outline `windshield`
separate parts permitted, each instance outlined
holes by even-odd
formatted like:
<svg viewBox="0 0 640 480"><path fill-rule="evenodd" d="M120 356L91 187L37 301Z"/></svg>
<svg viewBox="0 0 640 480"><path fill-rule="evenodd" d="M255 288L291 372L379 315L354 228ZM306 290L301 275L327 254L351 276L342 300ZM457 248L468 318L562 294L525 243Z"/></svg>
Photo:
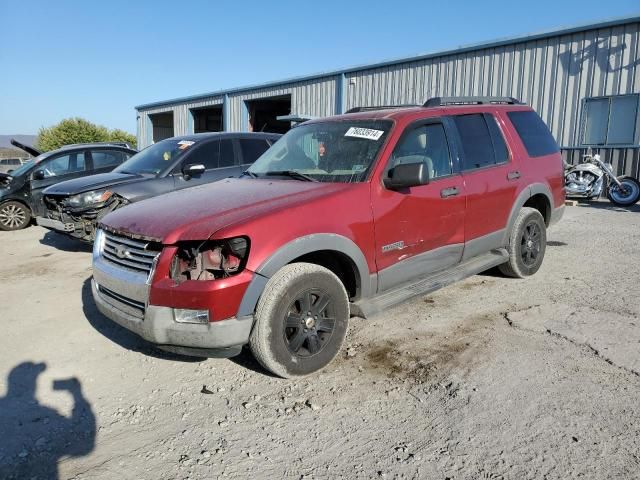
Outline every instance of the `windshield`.
<svg viewBox="0 0 640 480"><path fill-rule="evenodd" d="M297 172L316 181L325 182L338 182L347 183L364 181L380 150L392 125L390 120L369 120L355 121L334 121L302 125L291 130L262 155L247 171L257 177L279 175L279 172Z"/></svg>
<svg viewBox="0 0 640 480"><path fill-rule="evenodd" d="M11 176L16 177L20 176L28 172L30 168L34 165L35 162L34 159L30 159L24 163L19 167L13 170L10 174Z"/></svg>
<svg viewBox="0 0 640 480"><path fill-rule="evenodd" d="M122 173L149 174L156 175L163 171L177 159L183 155L195 142L190 140L168 139L159 142L150 146L133 156L112 171Z"/></svg>

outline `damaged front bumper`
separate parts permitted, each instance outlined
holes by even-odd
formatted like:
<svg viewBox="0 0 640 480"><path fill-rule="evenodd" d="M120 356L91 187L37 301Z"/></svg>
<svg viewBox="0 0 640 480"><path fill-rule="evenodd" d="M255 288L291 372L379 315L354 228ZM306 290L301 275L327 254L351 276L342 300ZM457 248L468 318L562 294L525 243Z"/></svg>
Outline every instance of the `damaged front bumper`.
<svg viewBox="0 0 640 480"><path fill-rule="evenodd" d="M239 354L243 345L248 342L253 322L253 316L237 317L200 324L176 322L174 308L164 306L148 305L149 291L149 277L143 274L117 268L100 257L94 257L92 287L93 298L100 312L116 323L162 349L176 353L204 357L229 357Z"/></svg>
<svg viewBox="0 0 640 480"><path fill-rule="evenodd" d="M116 209L128 203L124 199L116 198L102 205L86 209L74 209L64 206L64 199L57 199L53 197L45 197L45 207L44 216L36 216L36 223L41 226L89 243L94 242L97 225L104 216Z"/></svg>

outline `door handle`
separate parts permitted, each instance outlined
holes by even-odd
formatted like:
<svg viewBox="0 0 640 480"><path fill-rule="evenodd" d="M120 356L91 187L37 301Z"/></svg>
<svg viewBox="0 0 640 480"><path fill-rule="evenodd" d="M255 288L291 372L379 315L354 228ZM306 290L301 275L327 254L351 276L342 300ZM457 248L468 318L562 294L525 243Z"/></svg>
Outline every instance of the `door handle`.
<svg viewBox="0 0 640 480"><path fill-rule="evenodd" d="M507 177L508 180L515 180L520 178L521 176L521 175L519 171L510 171L512 172L508 172Z"/></svg>
<svg viewBox="0 0 640 480"><path fill-rule="evenodd" d="M450 187L444 189L440 191L441 198L447 198L453 196L457 196L459 193L459 189L456 187Z"/></svg>

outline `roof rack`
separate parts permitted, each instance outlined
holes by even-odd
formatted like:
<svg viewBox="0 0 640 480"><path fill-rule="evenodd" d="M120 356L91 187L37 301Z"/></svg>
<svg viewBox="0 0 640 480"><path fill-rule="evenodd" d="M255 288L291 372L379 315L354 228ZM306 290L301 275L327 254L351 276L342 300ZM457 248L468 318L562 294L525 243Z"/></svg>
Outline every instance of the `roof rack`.
<svg viewBox="0 0 640 480"><path fill-rule="evenodd" d="M418 107L421 105L415 104L400 104L398 105L393 105L371 106L365 106L355 107L350 109L345 112L346 114L363 112L380 110L401 108L414 107Z"/></svg>
<svg viewBox="0 0 640 480"><path fill-rule="evenodd" d="M96 145L107 146L120 146L128 148L133 148L128 142L116 141L108 142L88 142L69 144L62 146L61 148L71 147L86 146Z"/></svg>
<svg viewBox="0 0 640 480"><path fill-rule="evenodd" d="M507 104L520 105L524 103L514 97L482 96L462 96L458 97L435 97L431 98L424 103L423 107L437 107L447 105L465 105L472 104L476 105L493 104Z"/></svg>

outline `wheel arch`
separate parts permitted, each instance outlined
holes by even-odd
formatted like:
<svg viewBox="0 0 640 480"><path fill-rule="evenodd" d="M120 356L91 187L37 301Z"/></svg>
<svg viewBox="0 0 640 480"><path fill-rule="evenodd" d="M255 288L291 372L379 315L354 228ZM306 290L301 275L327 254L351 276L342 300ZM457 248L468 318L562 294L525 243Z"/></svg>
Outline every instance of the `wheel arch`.
<svg viewBox="0 0 640 480"><path fill-rule="evenodd" d="M340 278L352 300L369 297L375 292L375 277L370 274L366 259L360 248L351 240L341 235L326 233L309 235L293 240L282 246L269 257L256 269L254 277L246 291L242 299L237 316L239 317L252 314L268 280L281 268L288 264L300 261L317 264L329 269Z"/></svg>
<svg viewBox="0 0 640 480"><path fill-rule="evenodd" d="M535 183L522 190L516 199L512 207L504 233L503 240L503 244L506 245L509 243L509 235L521 208L526 207L536 208L542 214L547 228L550 224L553 210L553 197L550 189L547 185L540 183Z"/></svg>
<svg viewBox="0 0 640 480"><path fill-rule="evenodd" d="M4 198L0 200L0 207L5 204L9 202L14 202L19 203L25 206L29 211L32 216L33 216L33 210L29 204L28 202L20 198L11 197L7 198Z"/></svg>

